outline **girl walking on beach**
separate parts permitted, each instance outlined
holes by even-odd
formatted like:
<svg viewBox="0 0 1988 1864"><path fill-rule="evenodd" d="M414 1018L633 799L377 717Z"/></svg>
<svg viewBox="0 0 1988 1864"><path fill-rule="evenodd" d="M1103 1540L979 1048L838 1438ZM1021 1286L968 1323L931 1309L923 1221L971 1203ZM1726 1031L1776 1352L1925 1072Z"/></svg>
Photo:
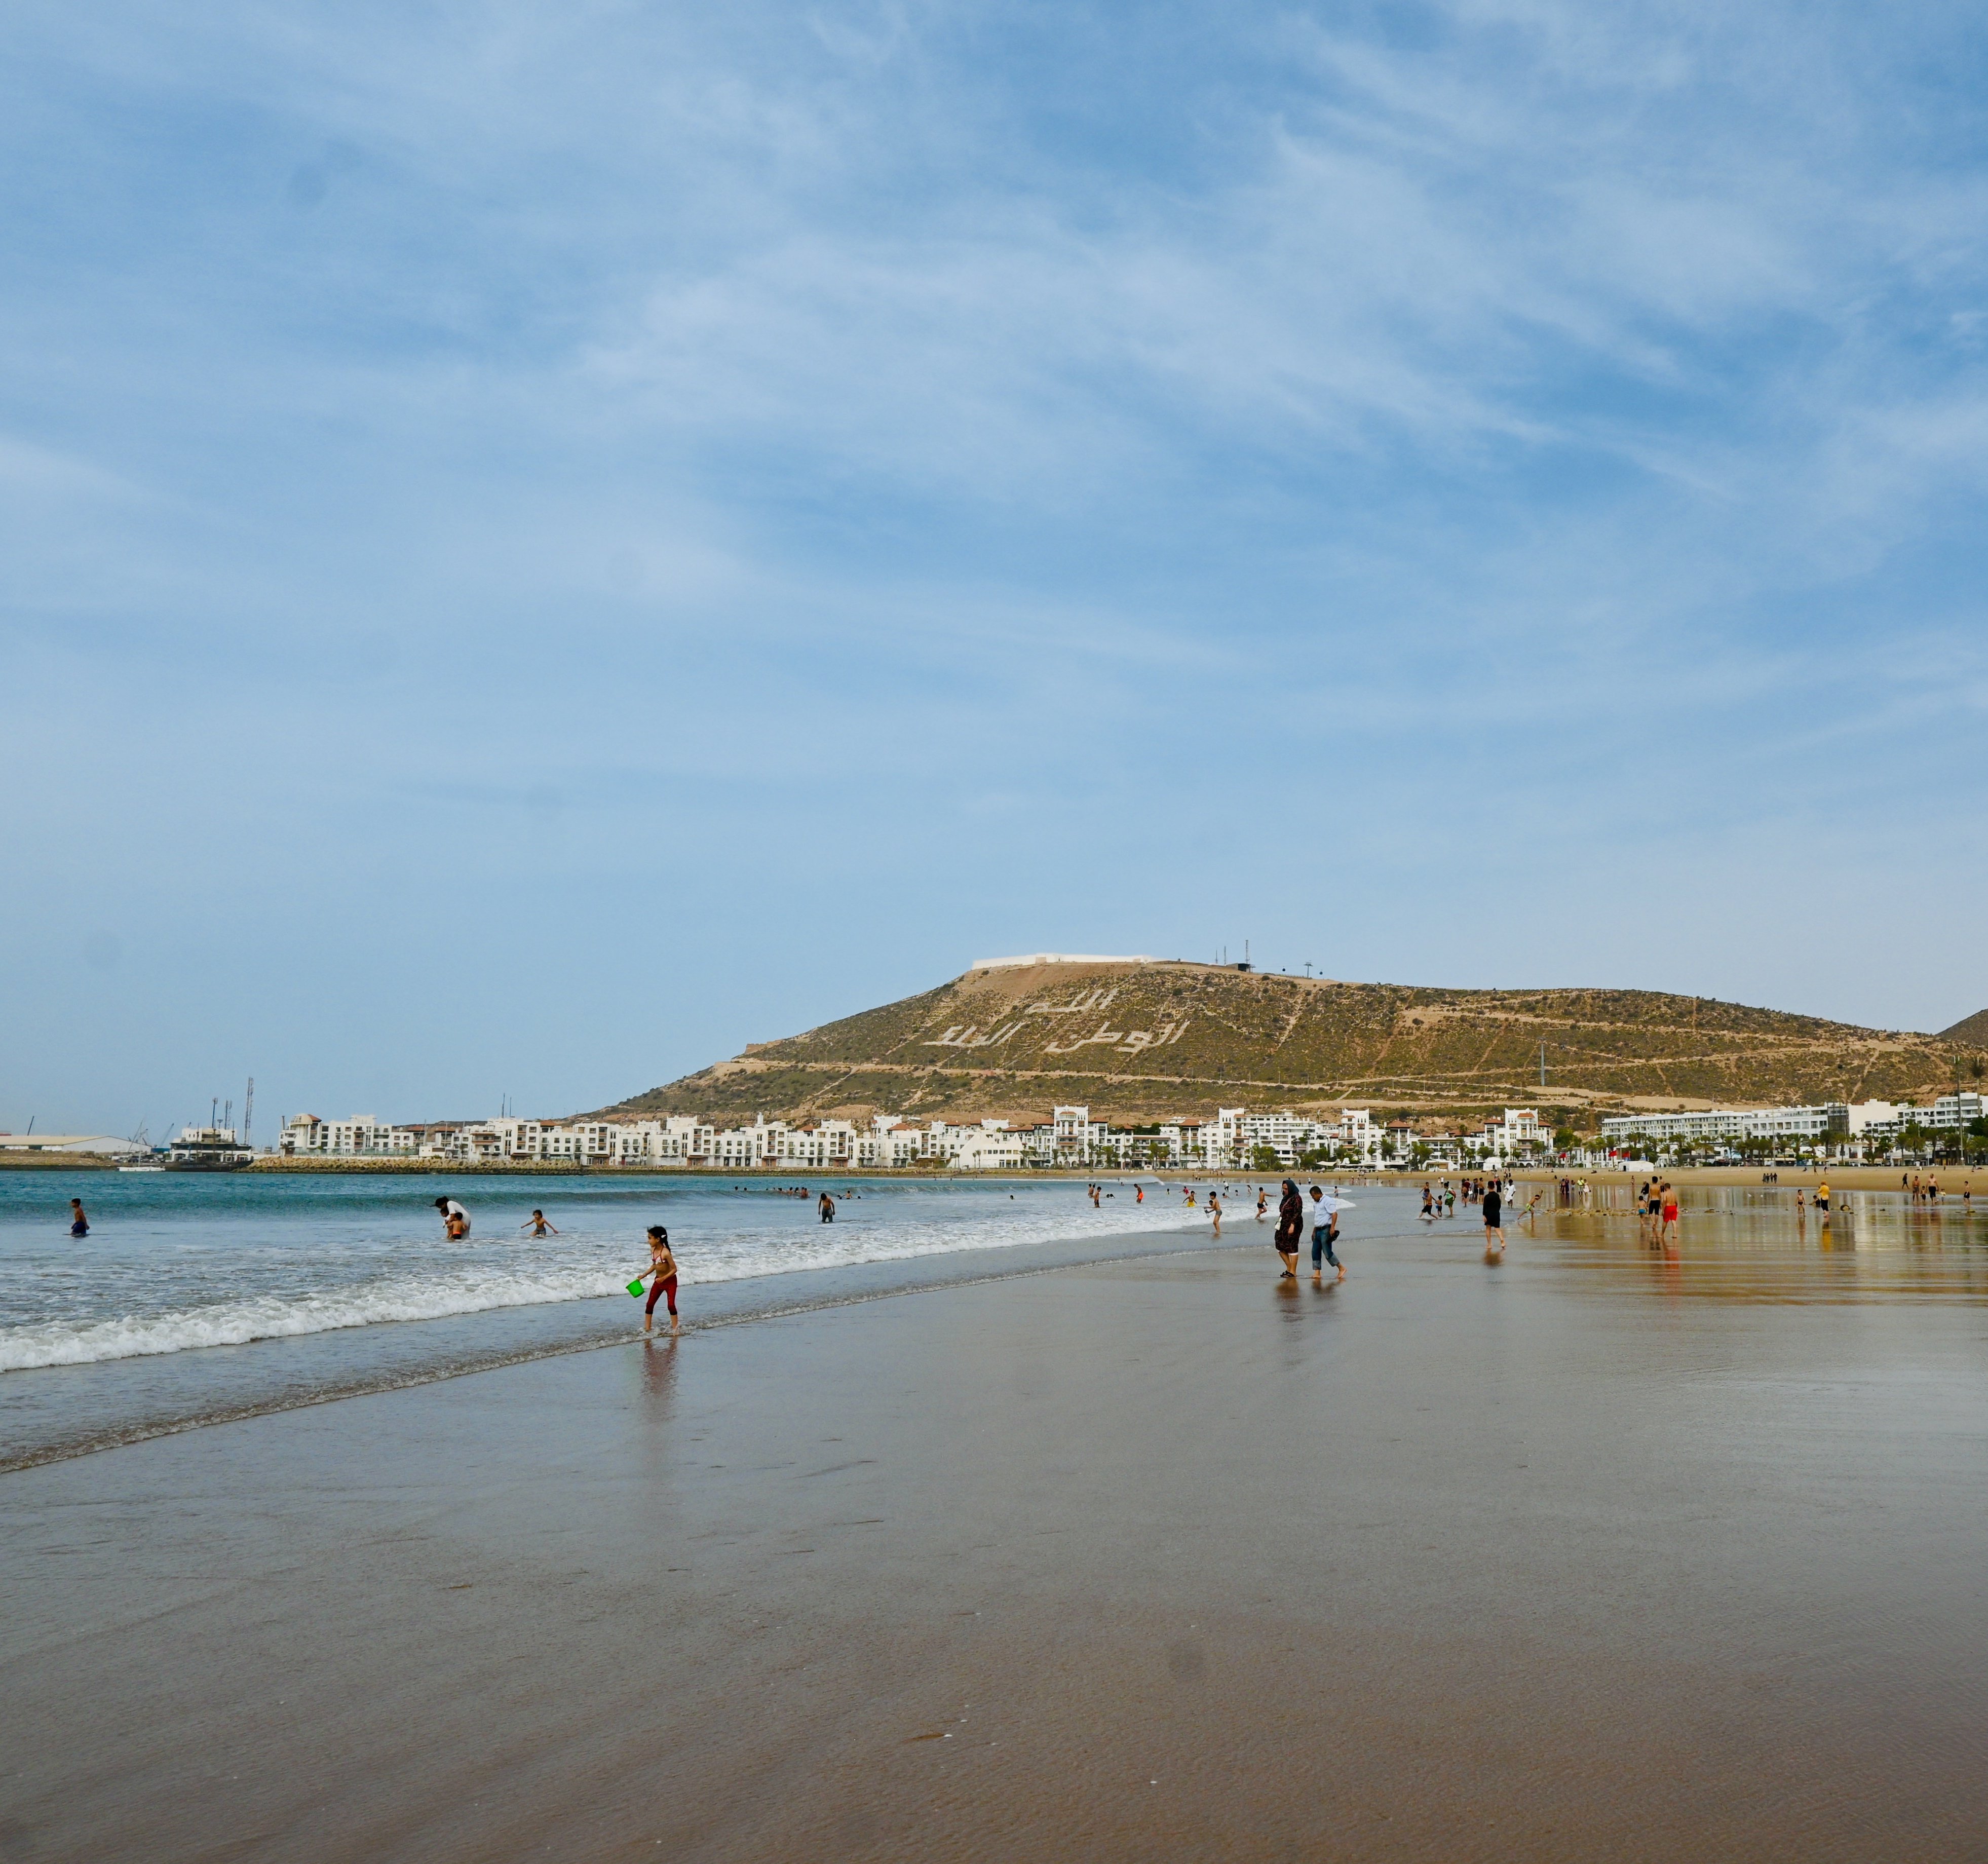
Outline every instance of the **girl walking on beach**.
<svg viewBox="0 0 1988 1864"><path fill-rule="evenodd" d="M1486 1189L1482 1206L1482 1215L1485 1233L1487 1257L1502 1256L1506 1240L1502 1224L1502 1196L1496 1182Z"/></svg>
<svg viewBox="0 0 1988 1864"><path fill-rule="evenodd" d="M1273 1241L1284 1266L1280 1277L1297 1278L1297 1260L1304 1223L1302 1197L1295 1181L1287 1179L1283 1181L1277 1226Z"/></svg>
<svg viewBox="0 0 1988 1864"><path fill-rule="evenodd" d="M666 1297L671 1334L678 1331L678 1315L677 1305L678 1270L669 1243L666 1229L660 1226L651 1226L647 1233L651 1253L651 1267L635 1279L638 1281L654 1277L645 1308L644 1335L652 1331L654 1308L659 1296Z"/></svg>

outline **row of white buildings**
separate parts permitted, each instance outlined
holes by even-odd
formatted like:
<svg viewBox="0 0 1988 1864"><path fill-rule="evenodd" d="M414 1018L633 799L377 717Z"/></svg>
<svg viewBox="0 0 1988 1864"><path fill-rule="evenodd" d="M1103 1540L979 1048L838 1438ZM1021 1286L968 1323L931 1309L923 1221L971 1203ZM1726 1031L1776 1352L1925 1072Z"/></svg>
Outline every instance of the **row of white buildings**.
<svg viewBox="0 0 1988 1864"><path fill-rule="evenodd" d="M620 1121L545 1121L505 1117L474 1122L390 1125L365 1115L330 1121L306 1113L284 1121L278 1152L294 1159L424 1159L456 1164L556 1163L631 1168L855 1171L907 1168L929 1162L959 1169L1162 1166L1221 1169L1330 1162L1355 1169L1520 1158L1546 1150L1552 1137L1532 1108L1509 1108L1476 1135L1424 1137L1405 1122L1376 1123L1368 1109L1347 1109L1332 1121L1285 1113L1252 1114L1242 1108L1219 1109L1212 1120L1188 1118L1131 1128L1092 1119L1087 1105L1057 1106L1050 1122L1023 1128L992 1118L965 1125L877 1115L865 1125L836 1118L794 1124L759 1117L751 1126L722 1127L691 1115Z"/></svg>
<svg viewBox="0 0 1988 1864"><path fill-rule="evenodd" d="M1667 1145L1742 1143L1753 1140L1820 1142L1852 1149L1879 1140L1895 1140L1914 1125L1931 1134L1963 1130L1984 1115L1983 1097L1973 1092L1940 1096L1931 1106L1919 1107L1883 1101L1750 1108L1715 1108L1687 1112L1636 1114L1607 1117L1601 1123L1603 1146L1614 1150L1643 1142Z"/></svg>

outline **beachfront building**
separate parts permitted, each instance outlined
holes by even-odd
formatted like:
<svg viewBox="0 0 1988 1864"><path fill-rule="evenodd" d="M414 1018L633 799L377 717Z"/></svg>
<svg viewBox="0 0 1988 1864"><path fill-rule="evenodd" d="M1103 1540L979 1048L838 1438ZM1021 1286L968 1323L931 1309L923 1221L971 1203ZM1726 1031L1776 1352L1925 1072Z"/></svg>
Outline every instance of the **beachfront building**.
<svg viewBox="0 0 1988 1864"><path fill-rule="evenodd" d="M1245 1162L1243 1123L1248 1117L1246 1108L1219 1108L1213 1120L1202 1122L1200 1131L1201 1148L1200 1157L1182 1161L1212 1169L1237 1166Z"/></svg>
<svg viewBox="0 0 1988 1864"><path fill-rule="evenodd" d="M871 1132L863 1136L859 1144L858 1164L881 1169L901 1169L911 1165L925 1155L926 1134L922 1128L895 1115L880 1115L873 1117Z"/></svg>
<svg viewBox="0 0 1988 1864"><path fill-rule="evenodd" d="M1852 1131L1850 1107L1841 1102L1799 1106L1710 1109L1665 1113L1648 1112L1605 1117L1601 1124L1604 1147L1617 1151L1638 1141L1676 1145L1723 1142L1785 1139L1793 1142L1824 1141L1833 1136L1846 1136Z"/></svg>
<svg viewBox="0 0 1988 1864"><path fill-rule="evenodd" d="M1385 1128L1374 1123L1370 1109L1344 1109L1336 1125L1332 1130L1341 1155L1367 1168L1378 1167L1382 1157Z"/></svg>
<svg viewBox="0 0 1988 1864"><path fill-rule="evenodd" d="M1940 1096L1929 1107L1872 1101L1851 1109L1853 1132L1892 1137L1902 1133L1910 1125L1933 1134L1966 1128L1988 1115L1988 1105L1979 1093L1959 1093Z"/></svg>
<svg viewBox="0 0 1988 1864"><path fill-rule="evenodd" d="M1057 1162L1079 1165L1090 1162L1092 1125L1087 1105L1056 1106L1053 1110L1052 1134L1054 1156Z"/></svg>
<svg viewBox="0 0 1988 1864"><path fill-rule="evenodd" d="M1983 1098L1976 1094L1941 1096L1930 1108L1919 1108L1874 1100L1858 1104L1832 1103L1747 1108L1721 1108L1667 1113L1642 1113L1605 1117L1601 1124L1604 1145L1614 1150L1635 1139L1679 1145L1781 1140L1816 1143L1895 1136L1912 1125L1931 1132L1963 1128L1982 1116Z"/></svg>
<svg viewBox="0 0 1988 1864"><path fill-rule="evenodd" d="M1552 1130L1542 1125L1536 1109L1506 1108L1501 1120L1484 1125L1476 1138L1476 1145L1487 1158L1503 1162L1550 1149Z"/></svg>
<svg viewBox="0 0 1988 1864"><path fill-rule="evenodd" d="M1009 1130L1007 1121L982 1121L979 1128L969 1131L950 1155L949 1162L959 1169L982 1170L1018 1169L1027 1163L1028 1146L1022 1135Z"/></svg>
<svg viewBox="0 0 1988 1864"><path fill-rule="evenodd" d="M389 1125L370 1115L356 1115L343 1121L326 1121L313 1114L301 1114L288 1117L282 1123L277 1149L280 1155L303 1157L414 1157L420 1154L428 1133L424 1127Z"/></svg>
<svg viewBox="0 0 1988 1864"><path fill-rule="evenodd" d="M284 1120L278 1151L289 1158L422 1159L459 1165L527 1164L574 1169L777 1170L799 1173L905 1169L929 1162L963 1170L1168 1167L1229 1171L1263 1166L1266 1151L1284 1169L1329 1161L1369 1170L1385 1164L1454 1160L1455 1142L1425 1140L1405 1121L1383 1128L1368 1108L1342 1108L1336 1120L1224 1107L1211 1120L1182 1117L1144 1128L1116 1127L1077 1105L1057 1106L1050 1121L1023 1129L995 1118L959 1125L936 1118L924 1125L895 1115L875 1115L866 1127L837 1118L791 1122L758 1116L751 1125L722 1128L696 1115L554 1121L506 1115L482 1120L394 1126L365 1115L330 1121L308 1113ZM1504 1120L1488 1126L1472 1148L1516 1156L1540 1129L1531 1109L1506 1109Z"/></svg>
<svg viewBox="0 0 1988 1864"><path fill-rule="evenodd" d="M668 1116L660 1120L642 1121L637 1128L644 1141L641 1161L661 1167L683 1167L703 1165L712 1156L715 1149L716 1128L692 1116Z"/></svg>

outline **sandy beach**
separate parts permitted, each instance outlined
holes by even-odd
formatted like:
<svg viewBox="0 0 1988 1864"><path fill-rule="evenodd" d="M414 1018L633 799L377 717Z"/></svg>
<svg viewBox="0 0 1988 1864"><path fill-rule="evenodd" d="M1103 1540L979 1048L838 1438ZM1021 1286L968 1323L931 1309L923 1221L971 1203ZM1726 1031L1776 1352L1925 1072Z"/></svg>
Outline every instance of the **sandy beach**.
<svg viewBox="0 0 1988 1864"><path fill-rule="evenodd" d="M1988 1439L1980 1240L1960 1230L1894 1251L1769 1239L1665 1257L1624 1227L1561 1216L1487 1267L1472 1223L1353 1240L1345 1284L1277 1284L1264 1247L1094 1264L725 1326L204 1429L0 1477L5 1858L297 1859L1829 1858L1978 1858L1988 1802L1979 1759L1988 1642L1981 1562Z"/></svg>

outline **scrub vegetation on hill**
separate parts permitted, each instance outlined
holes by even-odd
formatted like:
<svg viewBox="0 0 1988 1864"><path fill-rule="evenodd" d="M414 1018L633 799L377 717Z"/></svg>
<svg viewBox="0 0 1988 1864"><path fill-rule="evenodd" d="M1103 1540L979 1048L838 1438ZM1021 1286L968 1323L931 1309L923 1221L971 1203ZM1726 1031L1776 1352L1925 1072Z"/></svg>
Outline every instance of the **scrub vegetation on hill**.
<svg viewBox="0 0 1988 1864"><path fill-rule="evenodd" d="M1212 1113L1217 1105L1323 1111L1347 1104L1417 1116L1464 1118L1504 1105L1539 1105L1579 1128L1623 1108L1925 1098L1974 1077L1983 1057L1973 1045L1690 996L1625 990L1472 990L1345 983L1185 962L1020 966L970 972L937 988L780 1040L749 1045L745 1053L605 1110L614 1116L696 1113L721 1119L864 1118L876 1111L959 1121L995 1116L1033 1124L1057 1103L1087 1103L1094 1116L1130 1125Z"/></svg>

